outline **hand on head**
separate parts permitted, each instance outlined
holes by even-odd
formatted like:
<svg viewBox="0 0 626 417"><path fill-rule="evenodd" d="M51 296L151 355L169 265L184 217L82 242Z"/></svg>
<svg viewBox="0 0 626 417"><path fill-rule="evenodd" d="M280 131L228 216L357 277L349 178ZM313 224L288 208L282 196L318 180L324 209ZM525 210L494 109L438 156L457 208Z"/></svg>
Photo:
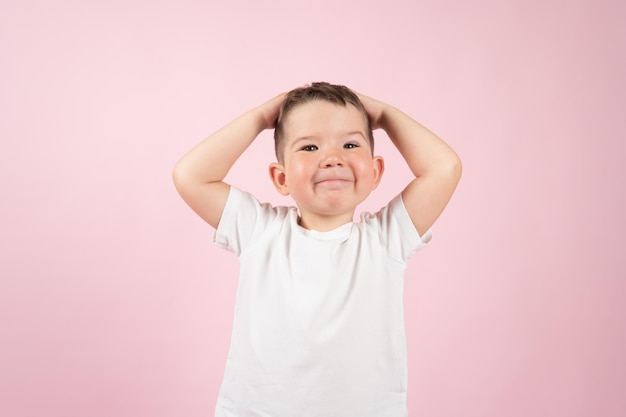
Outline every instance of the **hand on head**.
<svg viewBox="0 0 626 417"><path fill-rule="evenodd" d="M359 93L353 90L354 92L362 103L369 117L372 130L382 128L382 120L385 103L381 102L377 100Z"/></svg>

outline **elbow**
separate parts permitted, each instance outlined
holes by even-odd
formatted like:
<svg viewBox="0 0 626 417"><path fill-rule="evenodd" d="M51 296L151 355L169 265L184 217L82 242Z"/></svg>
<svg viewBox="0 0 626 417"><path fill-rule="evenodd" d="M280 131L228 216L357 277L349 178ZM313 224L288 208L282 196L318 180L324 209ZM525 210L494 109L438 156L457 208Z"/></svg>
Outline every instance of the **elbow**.
<svg viewBox="0 0 626 417"><path fill-rule="evenodd" d="M181 171L179 167L180 166L180 162L177 162L175 166L173 167L172 172L172 179L175 185L176 185L179 183L181 176Z"/></svg>
<svg viewBox="0 0 626 417"><path fill-rule="evenodd" d="M462 163L460 159L455 152L445 163L440 165L441 175L445 176L451 181L456 183L460 180L462 173L463 168Z"/></svg>
<svg viewBox="0 0 626 417"><path fill-rule="evenodd" d="M449 161L441 166L440 167L439 175L443 182L453 189L455 189L461 179L463 167L460 158L455 154Z"/></svg>
<svg viewBox="0 0 626 417"><path fill-rule="evenodd" d="M419 172L413 171L416 178L426 178L426 177L439 180L448 183L458 183L462 174L462 164L460 159L456 153L452 153L446 157L442 157L432 161L429 166Z"/></svg>
<svg viewBox="0 0 626 417"><path fill-rule="evenodd" d="M457 181L461 179L463 168L461 160L458 156L459 155L454 155L456 156L454 161L451 165L451 170L453 174L457 179Z"/></svg>
<svg viewBox="0 0 626 417"><path fill-rule="evenodd" d="M172 171L172 179L174 184L176 188L179 192L185 185L188 181L188 170L186 170L182 160L177 162Z"/></svg>

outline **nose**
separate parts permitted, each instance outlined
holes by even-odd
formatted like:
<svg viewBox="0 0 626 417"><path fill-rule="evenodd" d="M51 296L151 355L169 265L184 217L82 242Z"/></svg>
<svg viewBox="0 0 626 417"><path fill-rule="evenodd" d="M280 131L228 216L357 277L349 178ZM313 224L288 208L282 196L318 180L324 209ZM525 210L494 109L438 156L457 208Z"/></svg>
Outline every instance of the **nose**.
<svg viewBox="0 0 626 417"><path fill-rule="evenodd" d="M326 168L330 168L339 166L340 167L344 165L344 162L342 158L340 153L336 151L332 151L327 153L322 160L322 166Z"/></svg>

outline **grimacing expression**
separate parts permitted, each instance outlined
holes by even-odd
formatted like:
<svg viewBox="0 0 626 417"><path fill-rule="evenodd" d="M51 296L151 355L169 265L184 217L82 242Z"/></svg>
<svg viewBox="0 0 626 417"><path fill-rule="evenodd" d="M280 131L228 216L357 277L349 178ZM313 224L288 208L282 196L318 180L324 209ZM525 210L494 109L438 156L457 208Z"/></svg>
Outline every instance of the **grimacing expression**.
<svg viewBox="0 0 626 417"><path fill-rule="evenodd" d="M345 106L321 100L317 100L297 106L289 114L284 123L282 143L282 161L270 165L270 174L277 190L284 195L291 195L298 206L303 217L334 216L350 222L357 205L364 200L378 184L383 170L382 158L373 156L368 133L369 125L359 110L351 104Z"/></svg>

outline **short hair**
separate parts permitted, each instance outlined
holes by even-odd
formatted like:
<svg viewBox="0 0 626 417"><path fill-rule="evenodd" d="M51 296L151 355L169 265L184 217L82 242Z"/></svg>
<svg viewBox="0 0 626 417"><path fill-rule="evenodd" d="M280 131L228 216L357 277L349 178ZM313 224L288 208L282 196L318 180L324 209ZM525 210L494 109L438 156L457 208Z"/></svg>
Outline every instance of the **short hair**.
<svg viewBox="0 0 626 417"><path fill-rule="evenodd" d="M366 123L368 139L373 154L374 144L374 140L371 125L368 114L358 96L351 90L347 86L331 84L327 82L313 82L312 84L294 89L288 92L281 106L275 126L274 135L276 157L281 161L284 149L284 123L287 117L293 109L303 104L315 101L325 101L339 105L346 106L349 104L353 105L363 116Z"/></svg>

